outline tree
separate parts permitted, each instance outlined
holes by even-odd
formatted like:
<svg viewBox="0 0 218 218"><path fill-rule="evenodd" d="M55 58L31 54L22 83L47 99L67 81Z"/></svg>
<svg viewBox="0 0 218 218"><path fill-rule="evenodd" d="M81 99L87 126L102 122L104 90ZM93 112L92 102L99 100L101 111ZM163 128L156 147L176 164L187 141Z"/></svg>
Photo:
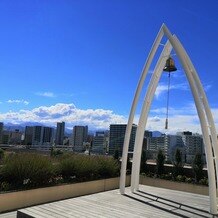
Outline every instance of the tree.
<svg viewBox="0 0 218 218"><path fill-rule="evenodd" d="M177 148L175 153L174 162L173 160L174 168L174 176L182 175L183 173L183 167L182 158L182 154L181 150Z"/></svg>
<svg viewBox="0 0 218 218"><path fill-rule="evenodd" d="M142 151L141 157L140 172L141 173L145 173L147 170L147 164L146 163L147 159L146 155L146 151L144 148Z"/></svg>
<svg viewBox="0 0 218 218"><path fill-rule="evenodd" d="M131 163L129 155L128 154L127 161L127 174L130 174L131 172L132 167L132 163Z"/></svg>
<svg viewBox="0 0 218 218"><path fill-rule="evenodd" d="M158 152L156 161L157 167L157 173L159 176L163 174L164 172L164 168L165 156L162 151L161 148Z"/></svg>
<svg viewBox="0 0 218 218"><path fill-rule="evenodd" d="M4 150L0 148L0 160L3 159L4 155Z"/></svg>
<svg viewBox="0 0 218 218"><path fill-rule="evenodd" d="M195 181L198 182L199 182L199 181L203 176L203 167L204 165L203 160L201 154L197 153L194 158L192 165L193 170L195 175Z"/></svg>
<svg viewBox="0 0 218 218"><path fill-rule="evenodd" d="M62 153L64 152L59 149L55 149L53 146L51 147L50 156L56 157L54 156L58 156L64 154Z"/></svg>
<svg viewBox="0 0 218 218"><path fill-rule="evenodd" d="M119 150L117 146L114 151L113 159L114 157L114 159L119 161Z"/></svg>

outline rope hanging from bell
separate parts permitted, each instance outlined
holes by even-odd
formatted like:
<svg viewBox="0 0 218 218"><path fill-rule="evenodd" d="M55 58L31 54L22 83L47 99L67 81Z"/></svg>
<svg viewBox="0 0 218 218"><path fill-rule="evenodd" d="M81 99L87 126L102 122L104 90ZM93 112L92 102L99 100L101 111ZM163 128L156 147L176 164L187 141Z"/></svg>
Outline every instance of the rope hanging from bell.
<svg viewBox="0 0 218 218"><path fill-rule="evenodd" d="M163 71L168 72L168 82L167 97L166 113L165 128L166 129L168 129L168 123L169 107L169 102L170 86L170 73L175 71L178 69L175 66L174 60L170 57L166 60L166 64L163 70Z"/></svg>

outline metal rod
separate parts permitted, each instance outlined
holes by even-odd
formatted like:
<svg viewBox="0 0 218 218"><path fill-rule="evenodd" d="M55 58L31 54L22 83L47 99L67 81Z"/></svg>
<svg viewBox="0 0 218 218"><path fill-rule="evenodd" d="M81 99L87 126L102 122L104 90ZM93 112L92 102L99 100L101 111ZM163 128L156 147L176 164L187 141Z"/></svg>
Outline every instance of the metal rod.
<svg viewBox="0 0 218 218"><path fill-rule="evenodd" d="M169 100L170 86L170 73L169 71L168 78L168 86L167 95L167 99L166 114L165 129L168 129L168 123L169 109Z"/></svg>

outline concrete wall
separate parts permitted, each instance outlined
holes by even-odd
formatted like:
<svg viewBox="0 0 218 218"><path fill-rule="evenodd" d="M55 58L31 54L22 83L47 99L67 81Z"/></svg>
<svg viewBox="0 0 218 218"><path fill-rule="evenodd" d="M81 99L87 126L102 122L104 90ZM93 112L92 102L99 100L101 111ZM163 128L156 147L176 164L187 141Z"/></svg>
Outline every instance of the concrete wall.
<svg viewBox="0 0 218 218"><path fill-rule="evenodd" d="M111 190L119 188L119 177L117 178L113 178L109 179L92 181L88 182L79 183L64 185L35 189L8 193L4 193L0 194L0 213L3 212L15 210L17 209L44 203L56 201L69 198L90 194ZM166 180L141 176L140 179L140 184L157 187L176 190L205 195L208 195L208 187L206 186L195 185L186 183L182 183ZM130 176L127 176L126 186L130 186Z"/></svg>
<svg viewBox="0 0 218 218"><path fill-rule="evenodd" d="M87 182L79 183L64 185L49 187L36 189L21 191L8 193L4 193L0 194L0 212L16 210L16 209L44 203L65 199L85 195L115 189L119 188L119 178L109 178L111 179L106 179ZM130 176L127 176L126 185L129 186L130 184Z"/></svg>
<svg viewBox="0 0 218 218"><path fill-rule="evenodd" d="M162 188L187 192L204 195L209 195L209 193L208 186L196 185L187 183L177 182L161 179L156 178L152 178L148 177L140 176L140 184L157 187Z"/></svg>

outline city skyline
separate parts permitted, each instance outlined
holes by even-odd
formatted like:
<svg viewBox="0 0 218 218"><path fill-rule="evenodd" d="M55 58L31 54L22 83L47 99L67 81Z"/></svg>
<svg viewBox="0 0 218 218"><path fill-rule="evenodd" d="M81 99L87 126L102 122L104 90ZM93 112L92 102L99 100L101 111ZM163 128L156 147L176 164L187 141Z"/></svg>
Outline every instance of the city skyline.
<svg viewBox="0 0 218 218"><path fill-rule="evenodd" d="M78 125L88 125L90 129L107 129L111 123L126 123L134 94L143 65L156 35L162 23L165 22L176 35L178 35L196 67L205 89L217 127L218 127L218 103L216 99L216 88L218 81L216 70L218 64L216 60L218 31L215 27L218 22L217 9L218 3L206 4L199 0L197 5L193 2L180 2L179 5L171 1L165 2L157 1L155 5L152 1L134 3L130 1L119 1L101 2L97 1L63 2L35 1L31 2L25 1L1 1L0 5L1 11L0 17L1 31L0 69L2 76L2 84L0 88L1 95L0 100L0 121L7 123L39 122L45 125L55 126L57 122L65 122L67 127ZM173 74L170 97L169 126L169 132L173 132L189 130L195 132L201 132L195 108L187 80L184 74L178 59L174 56L178 71ZM164 131L164 124L166 108L167 75L164 74L157 89L146 129ZM138 108L135 121L136 125L140 108ZM152 72L155 62L151 68Z"/></svg>

